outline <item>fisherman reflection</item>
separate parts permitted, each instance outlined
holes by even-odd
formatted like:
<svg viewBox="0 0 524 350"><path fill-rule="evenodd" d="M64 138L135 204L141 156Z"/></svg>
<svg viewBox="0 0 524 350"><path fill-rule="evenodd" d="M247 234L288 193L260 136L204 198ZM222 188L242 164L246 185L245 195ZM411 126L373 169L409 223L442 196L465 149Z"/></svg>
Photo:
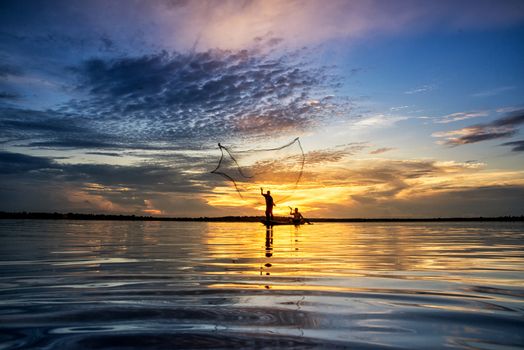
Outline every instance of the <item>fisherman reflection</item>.
<svg viewBox="0 0 524 350"><path fill-rule="evenodd" d="M266 239L265 246L266 252L265 256L269 259L272 255L273 247L273 228L272 226L268 226L266 229Z"/></svg>
<svg viewBox="0 0 524 350"><path fill-rule="evenodd" d="M265 257L270 259L273 255L273 227L269 226L266 227L265 248ZM265 263L263 267L260 267L260 273L261 277L263 275L270 276L270 272L268 270L272 265L269 261ZM265 285L266 290L267 289L271 289L269 285Z"/></svg>

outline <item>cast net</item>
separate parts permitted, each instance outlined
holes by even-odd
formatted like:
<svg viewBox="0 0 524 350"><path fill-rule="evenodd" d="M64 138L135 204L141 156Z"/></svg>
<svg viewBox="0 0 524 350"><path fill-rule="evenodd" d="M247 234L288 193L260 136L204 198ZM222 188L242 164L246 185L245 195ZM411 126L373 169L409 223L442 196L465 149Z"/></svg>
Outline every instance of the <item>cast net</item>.
<svg viewBox="0 0 524 350"><path fill-rule="evenodd" d="M290 142L280 147L264 149L242 150L236 150L218 143L222 155L217 166L211 173L224 177L227 181L229 189L224 190L224 194L233 195L238 199L255 203L260 203L260 188L264 188L264 193L269 189L275 201L282 207L290 204L293 200L302 177L305 163L305 155L298 137Z"/></svg>

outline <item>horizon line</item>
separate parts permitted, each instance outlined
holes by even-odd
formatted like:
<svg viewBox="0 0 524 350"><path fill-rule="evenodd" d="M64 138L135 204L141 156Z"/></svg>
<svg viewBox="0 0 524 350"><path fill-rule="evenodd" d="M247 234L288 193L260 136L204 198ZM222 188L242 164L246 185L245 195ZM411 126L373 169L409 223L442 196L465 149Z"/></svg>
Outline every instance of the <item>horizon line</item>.
<svg viewBox="0 0 524 350"><path fill-rule="evenodd" d="M0 211L0 219L40 219L61 220L97 220L148 221L189 221L212 222L257 222L264 218L264 216L235 216L231 215L223 216L203 216L197 217L179 216L161 216L129 214L80 213L76 213L70 212L66 213L58 212L29 212L25 211L17 212L8 212ZM388 217L366 218L349 218L316 217L306 218L310 221L317 222L383 222L402 221L406 222L413 221L524 221L524 215L517 216L511 215L493 216L437 217ZM277 216L283 218L288 216Z"/></svg>

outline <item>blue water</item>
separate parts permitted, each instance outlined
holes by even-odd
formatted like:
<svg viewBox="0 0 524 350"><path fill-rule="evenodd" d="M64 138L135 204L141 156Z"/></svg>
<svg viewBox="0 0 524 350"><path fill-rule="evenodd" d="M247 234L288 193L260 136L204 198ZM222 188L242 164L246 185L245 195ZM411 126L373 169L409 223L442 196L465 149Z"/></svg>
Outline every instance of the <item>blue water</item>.
<svg viewBox="0 0 524 350"><path fill-rule="evenodd" d="M192 349L273 348L432 349L523 349L524 343L524 223L319 223L300 227L282 226L269 230L257 223L139 222L1 220L0 225L0 349Z"/></svg>

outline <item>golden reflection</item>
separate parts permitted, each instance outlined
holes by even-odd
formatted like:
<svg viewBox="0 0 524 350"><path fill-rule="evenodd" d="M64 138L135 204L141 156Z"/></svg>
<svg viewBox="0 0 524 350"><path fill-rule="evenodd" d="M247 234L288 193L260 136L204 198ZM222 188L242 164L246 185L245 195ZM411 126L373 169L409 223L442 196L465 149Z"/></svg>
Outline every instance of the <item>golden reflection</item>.
<svg viewBox="0 0 524 350"><path fill-rule="evenodd" d="M397 288L399 283L409 287L409 280L436 283L444 276L448 280L465 282L465 275L473 283L478 277L464 272L492 268L493 262L490 256L478 255L477 250L492 243L482 241L483 237L471 232L466 234L460 226L454 227L452 223L444 228L437 224L432 227L410 223L363 223L359 224L345 223L318 223L298 227L290 226L278 226L268 228L256 223L210 223L204 238L205 247L210 260L206 274L222 276L209 286L213 288L228 286L234 288L296 289L300 284L319 285L323 288L350 289L357 286L372 288ZM497 265L509 268L514 264L509 254L507 259L497 261Z"/></svg>
<svg viewBox="0 0 524 350"><path fill-rule="evenodd" d="M271 262L269 262L269 257L270 259L273 255L273 227L271 226L267 226L269 227L266 227L265 250L265 257L267 258L267 262L262 266L260 268L260 275L270 276L270 269L272 266ZM266 290L267 289L271 289L270 285L265 285Z"/></svg>

